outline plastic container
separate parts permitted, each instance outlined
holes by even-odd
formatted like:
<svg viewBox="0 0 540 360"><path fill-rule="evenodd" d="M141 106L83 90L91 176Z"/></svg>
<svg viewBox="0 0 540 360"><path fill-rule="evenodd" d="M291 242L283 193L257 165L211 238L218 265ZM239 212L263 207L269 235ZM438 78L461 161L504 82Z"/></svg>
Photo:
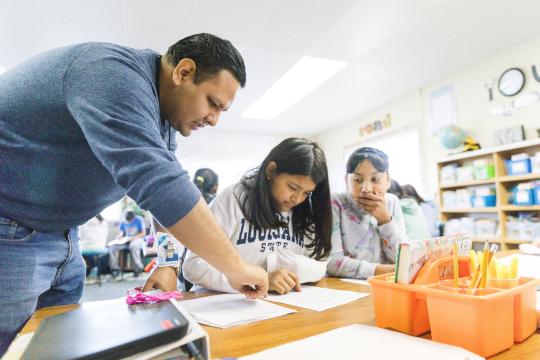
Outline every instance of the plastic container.
<svg viewBox="0 0 540 360"><path fill-rule="evenodd" d="M531 172L536 173L540 173L540 152L538 152L532 157L531 158Z"/></svg>
<svg viewBox="0 0 540 360"><path fill-rule="evenodd" d="M506 170L508 175L521 175L531 173L531 163L530 159L523 159L521 160L505 160L505 164Z"/></svg>
<svg viewBox="0 0 540 360"><path fill-rule="evenodd" d="M421 335L430 331L426 301L423 293L416 292L412 286L395 283L386 279L392 274L383 274L369 279L372 289L374 300L374 307L376 319L376 326L383 328L391 328L413 336Z"/></svg>
<svg viewBox="0 0 540 360"><path fill-rule="evenodd" d="M518 205L531 205L535 203L535 192L531 189L518 189L517 187L512 190L512 196L513 204Z"/></svg>
<svg viewBox="0 0 540 360"><path fill-rule="evenodd" d="M494 165L492 164L482 164L473 162L473 174L475 179L478 180L485 180L493 178L495 176Z"/></svg>
<svg viewBox="0 0 540 360"><path fill-rule="evenodd" d="M459 346L485 357L498 353L511 347L514 342L513 330L514 324L513 296L501 290L491 289L477 289L476 293L472 295L447 291L447 287L437 284L426 290L426 299L431 328L431 337L433 341Z"/></svg>
<svg viewBox="0 0 540 360"><path fill-rule="evenodd" d="M468 289L469 278L467 262L460 257L459 267L460 283L458 288L453 287L452 270L447 266L452 257L444 257L426 263L417 276L414 284L408 285L398 284L388 280L390 273L368 279L372 287L377 327L393 328L411 335L419 335L431 330L431 338L435 341L459 346L485 357L490 356L510 348L514 342L521 342L534 333L537 327L536 310L536 286L540 283L540 279L521 278L508 289L502 288ZM505 285L489 283L503 288ZM419 285L431 282L431 285Z"/></svg>
<svg viewBox="0 0 540 360"><path fill-rule="evenodd" d="M515 287L518 286L520 278L519 277L510 279L489 278L488 276L487 283L487 287L489 288L502 289L510 289Z"/></svg>
<svg viewBox="0 0 540 360"><path fill-rule="evenodd" d="M536 205L540 205L540 184L538 181L535 185L534 192L534 202Z"/></svg>
<svg viewBox="0 0 540 360"><path fill-rule="evenodd" d="M456 170L456 178L457 182L465 182L472 181L474 180L474 176L473 167L471 166L461 166L463 167L458 167Z"/></svg>
<svg viewBox="0 0 540 360"><path fill-rule="evenodd" d="M472 196L471 198L471 202L473 207L492 207L496 206L496 195L488 195L484 196Z"/></svg>
<svg viewBox="0 0 540 360"><path fill-rule="evenodd" d="M514 342L522 342L535 332L537 328L537 324L535 320L536 308L536 288L540 283L540 279L524 278L520 278L517 287L512 289L514 292Z"/></svg>
<svg viewBox="0 0 540 360"><path fill-rule="evenodd" d="M431 331L431 337L435 341L462 347L485 357L490 356L510 348L514 342L522 342L536 331L535 307L536 299L536 287L540 279L520 278L517 285L509 289L498 289L492 288L480 289L473 295L448 291L448 287L441 283L418 289L425 292Z"/></svg>
<svg viewBox="0 0 540 360"><path fill-rule="evenodd" d="M372 286L372 290L374 298L374 306L376 318L376 326L384 328L391 328L415 336L423 334L430 331L425 295L417 289L426 284L431 284L440 280L441 276L446 279L454 276L451 270L451 266L452 256L429 260L421 269L417 275L415 281L415 285L406 285L393 282L394 274L385 274L373 277L368 280ZM467 276L469 273L469 258L463 255L459 260L459 270L460 276Z"/></svg>

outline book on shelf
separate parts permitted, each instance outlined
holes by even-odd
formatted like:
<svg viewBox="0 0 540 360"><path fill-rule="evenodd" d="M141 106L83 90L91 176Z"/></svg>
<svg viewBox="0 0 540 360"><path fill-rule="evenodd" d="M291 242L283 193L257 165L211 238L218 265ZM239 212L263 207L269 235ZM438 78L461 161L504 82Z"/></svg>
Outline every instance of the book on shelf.
<svg viewBox="0 0 540 360"><path fill-rule="evenodd" d="M431 259L441 257L452 255L454 242L458 242L459 256L468 255L471 245L471 236L462 234L445 236L422 240L403 243L399 245L396 260L396 267L395 282L403 284L411 284L415 279L419 271L426 262Z"/></svg>

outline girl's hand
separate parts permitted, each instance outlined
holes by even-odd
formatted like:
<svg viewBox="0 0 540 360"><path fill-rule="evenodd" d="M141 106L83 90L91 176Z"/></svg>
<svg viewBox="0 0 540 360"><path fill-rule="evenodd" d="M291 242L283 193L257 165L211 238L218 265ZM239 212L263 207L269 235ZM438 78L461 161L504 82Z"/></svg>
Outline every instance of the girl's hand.
<svg viewBox="0 0 540 360"><path fill-rule="evenodd" d="M293 289L296 291L301 291L301 288L299 280L296 274L288 270L282 269L269 273L268 277L269 281L269 291L275 291L280 294L285 294L289 292Z"/></svg>
<svg viewBox="0 0 540 360"><path fill-rule="evenodd" d="M390 265L380 264L375 268L375 272L374 275L379 275L394 272L395 270L395 265Z"/></svg>
<svg viewBox="0 0 540 360"><path fill-rule="evenodd" d="M376 218L379 226L388 223L391 219L391 215L387 208L385 204L384 197L376 194L368 193L361 193L356 199L359 207L363 209L368 213Z"/></svg>

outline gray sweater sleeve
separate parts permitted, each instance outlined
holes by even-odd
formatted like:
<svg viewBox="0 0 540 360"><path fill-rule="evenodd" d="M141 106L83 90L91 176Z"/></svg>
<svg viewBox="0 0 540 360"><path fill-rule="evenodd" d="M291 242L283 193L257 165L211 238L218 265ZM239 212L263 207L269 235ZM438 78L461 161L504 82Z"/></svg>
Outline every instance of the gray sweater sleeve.
<svg viewBox="0 0 540 360"><path fill-rule="evenodd" d="M362 259L357 259L349 256L344 247L345 236L355 236L361 234L344 234L343 231L347 231L347 227L345 223L343 223L342 218L347 218L346 214L343 213L345 210L336 198L332 200L333 221L333 225L331 241L332 245L330 260L327 267L327 271L329 275L338 277L355 278L368 278L374 274L377 263L372 263Z"/></svg>
<svg viewBox="0 0 540 360"><path fill-rule="evenodd" d="M333 214L332 249L327 271L332 276L356 278L367 278L373 276L376 268L379 264L394 263L398 244L406 240L405 229L401 210L398 199L393 195L385 194L385 203L392 215L392 221L379 227L374 217L358 209L345 194L338 194L333 196L332 204Z"/></svg>
<svg viewBox="0 0 540 360"><path fill-rule="evenodd" d="M92 51L82 53L71 65L64 78L64 94L68 109L80 127L92 151L118 184L143 208L150 210L163 226L169 227L185 216L197 204L200 194L190 180L188 174L168 149L160 134L159 124L160 114L156 91L152 81L135 59L118 56L111 52Z"/></svg>

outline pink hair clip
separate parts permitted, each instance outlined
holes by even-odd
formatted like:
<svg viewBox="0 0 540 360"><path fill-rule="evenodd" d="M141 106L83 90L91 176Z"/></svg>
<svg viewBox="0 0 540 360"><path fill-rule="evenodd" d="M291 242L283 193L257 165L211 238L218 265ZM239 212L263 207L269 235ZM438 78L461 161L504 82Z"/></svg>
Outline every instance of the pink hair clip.
<svg viewBox="0 0 540 360"><path fill-rule="evenodd" d="M168 300L173 298L177 300L182 299L182 295L180 291L176 290L167 292L160 292L152 294L143 293L141 287L138 287L131 290L128 290L127 293L126 303L129 305L140 304L146 304L155 303Z"/></svg>

